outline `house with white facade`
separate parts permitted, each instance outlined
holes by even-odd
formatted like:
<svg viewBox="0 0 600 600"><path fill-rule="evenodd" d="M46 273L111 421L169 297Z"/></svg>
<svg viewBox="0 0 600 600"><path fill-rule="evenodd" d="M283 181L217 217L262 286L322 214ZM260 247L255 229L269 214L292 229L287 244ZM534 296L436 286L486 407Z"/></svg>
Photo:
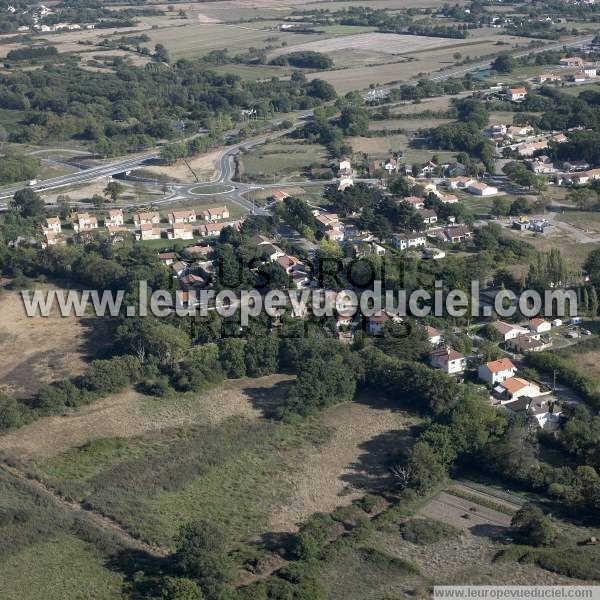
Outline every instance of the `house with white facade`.
<svg viewBox="0 0 600 600"><path fill-rule="evenodd" d="M511 360L507 358L502 358L497 360L488 362L479 366L478 369L478 378L489 385L492 386L514 376L517 372L517 368Z"/></svg>
<svg viewBox="0 0 600 600"><path fill-rule="evenodd" d="M446 347L433 351L430 355L430 365L434 368L442 369L450 375L463 373L466 367L466 357L459 352L451 348Z"/></svg>

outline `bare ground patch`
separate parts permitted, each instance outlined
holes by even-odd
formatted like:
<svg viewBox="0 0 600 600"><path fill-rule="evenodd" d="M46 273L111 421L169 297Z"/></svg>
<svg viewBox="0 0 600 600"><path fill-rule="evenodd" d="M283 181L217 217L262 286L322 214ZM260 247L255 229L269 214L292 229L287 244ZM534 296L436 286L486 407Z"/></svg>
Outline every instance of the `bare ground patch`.
<svg viewBox="0 0 600 600"><path fill-rule="evenodd" d="M197 181L205 181L213 179L216 174L216 163L222 154L224 149L219 149L212 152L188 159L186 161L180 160L173 165L160 165L144 166L144 171L162 176L166 176L170 179L188 183L194 183Z"/></svg>
<svg viewBox="0 0 600 600"><path fill-rule="evenodd" d="M257 379L230 380L217 388L198 395L179 396L170 400L149 398L132 390L111 396L79 409L66 416L46 417L7 435L0 437L0 452L9 459L25 460L51 457L94 440L106 438L127 438L166 428L182 427L196 423L217 424L232 416L241 416L249 418L259 418L263 411L250 401L250 397L260 393L267 397L280 393L278 385L291 381L291 376L274 375Z"/></svg>

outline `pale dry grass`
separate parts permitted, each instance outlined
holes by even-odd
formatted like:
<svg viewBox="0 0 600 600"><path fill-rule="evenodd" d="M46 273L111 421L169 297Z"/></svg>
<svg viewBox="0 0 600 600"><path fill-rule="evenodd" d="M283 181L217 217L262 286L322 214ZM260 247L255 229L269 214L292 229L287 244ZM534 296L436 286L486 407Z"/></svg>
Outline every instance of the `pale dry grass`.
<svg viewBox="0 0 600 600"><path fill-rule="evenodd" d="M365 489L380 488L389 484L389 480L382 473L387 452L398 451L398 446L392 447L391 440L410 436L409 429L417 420L390 408L370 406L366 404L346 403L329 409L320 421L331 429L331 436L327 443L307 457L298 473L292 474L294 490L288 503L277 510L270 516L268 527L273 531L295 531L298 524L315 512L330 512L339 506L347 506L365 493ZM365 465L363 461L367 455L372 463Z"/></svg>
<svg viewBox="0 0 600 600"><path fill-rule="evenodd" d="M48 458L95 440L107 438L127 438L166 428L183 427L198 423L216 425L234 415L249 418L259 418L263 412L249 401L253 390L269 388L292 379L284 375L274 375L256 379L231 380L212 390L196 395L179 396L171 399L158 399L150 398L131 390L108 397L81 408L66 416L45 417L32 424L0 438L0 451L6 456L23 460Z"/></svg>
<svg viewBox="0 0 600 600"><path fill-rule="evenodd" d="M43 384L56 379L78 375L85 369L85 345L87 334L82 319L74 316L61 317L55 309L48 318L37 317L31 318L26 315L20 293L5 291L0 297L0 312L2 316L0 326L0 388L21 396L30 394ZM41 289L50 289L49 285Z"/></svg>
<svg viewBox="0 0 600 600"><path fill-rule="evenodd" d="M173 165L160 165L144 166L144 171L158 175L167 177L170 179L185 183L194 183L198 180L194 177L194 172L200 181L205 181L213 179L216 175L216 163L224 151L223 149L218 149L211 152L187 159L187 161L179 160Z"/></svg>

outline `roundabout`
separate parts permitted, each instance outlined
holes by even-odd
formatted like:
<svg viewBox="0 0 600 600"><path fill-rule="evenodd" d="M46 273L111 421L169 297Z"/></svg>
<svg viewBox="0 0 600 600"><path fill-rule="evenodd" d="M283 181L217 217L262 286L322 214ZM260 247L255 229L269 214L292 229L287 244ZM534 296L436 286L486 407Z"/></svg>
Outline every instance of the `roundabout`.
<svg viewBox="0 0 600 600"><path fill-rule="evenodd" d="M205 184L200 184L188 190L189 194L197 196L204 196L226 194L231 192L235 190L235 186L226 184L210 183Z"/></svg>

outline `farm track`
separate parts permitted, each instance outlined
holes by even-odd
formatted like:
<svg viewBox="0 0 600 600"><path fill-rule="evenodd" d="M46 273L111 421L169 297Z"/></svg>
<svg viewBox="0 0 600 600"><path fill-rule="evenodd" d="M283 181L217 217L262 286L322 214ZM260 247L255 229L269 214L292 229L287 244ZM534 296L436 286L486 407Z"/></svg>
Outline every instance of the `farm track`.
<svg viewBox="0 0 600 600"><path fill-rule="evenodd" d="M55 505L95 528L103 530L116 536L124 546L137 550L142 550L152 557L160 559L170 555L170 549L158 546L152 546L134 537L115 521L96 511L87 509L80 503L69 501L39 480L31 478L19 470L4 463L0 463L0 470L18 482L34 494L47 498Z"/></svg>

